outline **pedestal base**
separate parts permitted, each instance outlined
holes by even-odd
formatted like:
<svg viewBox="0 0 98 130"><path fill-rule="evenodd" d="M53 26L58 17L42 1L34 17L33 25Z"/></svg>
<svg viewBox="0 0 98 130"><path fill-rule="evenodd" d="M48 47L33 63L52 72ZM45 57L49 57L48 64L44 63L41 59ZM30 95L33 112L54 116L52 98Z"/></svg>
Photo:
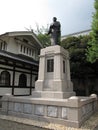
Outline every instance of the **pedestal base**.
<svg viewBox="0 0 98 130"><path fill-rule="evenodd" d="M60 99L64 99L68 98L72 96L75 96L75 92L71 91L73 92L62 92L56 91L58 92L48 91L33 91L32 93L32 97L35 98L49 98Z"/></svg>
<svg viewBox="0 0 98 130"><path fill-rule="evenodd" d="M97 96L83 97L78 97L74 96L67 99L59 99L41 98L33 98L32 96L28 97L18 97L8 96L4 96L2 99L2 108L1 112L4 114L13 116L18 117L36 120L39 121L39 120L43 122L43 121L48 123L49 125L50 123L57 124L61 124L66 126L75 127L80 127L83 122L90 117L92 113L96 110L97 106Z"/></svg>
<svg viewBox="0 0 98 130"><path fill-rule="evenodd" d="M73 91L73 85L71 81L69 80L52 80L48 79L50 80L37 80L35 84L36 87L35 88L36 91L55 91L66 92L69 91L67 92L71 91L69 92Z"/></svg>

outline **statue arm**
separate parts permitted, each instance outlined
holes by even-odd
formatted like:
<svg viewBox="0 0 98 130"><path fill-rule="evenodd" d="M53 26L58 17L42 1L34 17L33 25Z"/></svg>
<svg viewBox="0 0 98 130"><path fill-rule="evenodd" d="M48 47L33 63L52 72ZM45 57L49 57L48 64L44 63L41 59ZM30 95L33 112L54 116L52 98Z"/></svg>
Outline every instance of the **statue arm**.
<svg viewBox="0 0 98 130"><path fill-rule="evenodd" d="M47 34L48 34L48 35L52 33L52 30L53 26L52 24L49 28L49 30Z"/></svg>

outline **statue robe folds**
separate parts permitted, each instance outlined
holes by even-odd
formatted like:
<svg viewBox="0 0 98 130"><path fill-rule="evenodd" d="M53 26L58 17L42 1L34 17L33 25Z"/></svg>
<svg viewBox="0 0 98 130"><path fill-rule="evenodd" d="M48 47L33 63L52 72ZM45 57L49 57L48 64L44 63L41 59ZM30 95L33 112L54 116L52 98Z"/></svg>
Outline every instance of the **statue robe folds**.
<svg viewBox="0 0 98 130"><path fill-rule="evenodd" d="M61 27L60 22L57 21L52 24L50 26L48 34L51 34L51 45L59 45L60 43L60 39L61 33L60 29Z"/></svg>

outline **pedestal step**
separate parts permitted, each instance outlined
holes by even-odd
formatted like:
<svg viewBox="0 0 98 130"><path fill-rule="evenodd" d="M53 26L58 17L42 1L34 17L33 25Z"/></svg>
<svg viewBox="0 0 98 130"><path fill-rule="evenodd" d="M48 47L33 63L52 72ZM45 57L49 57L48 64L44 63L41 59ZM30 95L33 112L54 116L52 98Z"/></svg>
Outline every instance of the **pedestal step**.
<svg viewBox="0 0 98 130"><path fill-rule="evenodd" d="M64 99L68 98L72 96L75 96L75 92L71 91L73 92L62 92L56 91L58 92L48 91L35 91L33 92L32 93L32 97L37 98L49 98L60 99Z"/></svg>

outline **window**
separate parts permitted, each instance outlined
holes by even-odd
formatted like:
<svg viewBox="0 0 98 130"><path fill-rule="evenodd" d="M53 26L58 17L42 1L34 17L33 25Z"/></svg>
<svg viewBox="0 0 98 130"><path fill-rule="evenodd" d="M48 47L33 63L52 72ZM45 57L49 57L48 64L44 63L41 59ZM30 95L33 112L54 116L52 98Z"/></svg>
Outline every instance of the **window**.
<svg viewBox="0 0 98 130"><path fill-rule="evenodd" d="M20 53L30 56L30 57L34 57L35 59L35 52L34 48L31 48L21 44L20 47Z"/></svg>
<svg viewBox="0 0 98 130"><path fill-rule="evenodd" d="M7 44L4 40L3 50L7 50Z"/></svg>
<svg viewBox="0 0 98 130"><path fill-rule="evenodd" d="M29 55L31 55L31 49L29 49Z"/></svg>
<svg viewBox="0 0 98 130"><path fill-rule="evenodd" d="M24 52L25 54L26 47L24 45Z"/></svg>
<svg viewBox="0 0 98 130"><path fill-rule="evenodd" d="M53 72L54 70L54 60L52 59L48 59L47 62L47 72Z"/></svg>
<svg viewBox="0 0 98 130"><path fill-rule="evenodd" d="M20 50L21 53L22 51L23 45L21 45Z"/></svg>
<svg viewBox="0 0 98 130"><path fill-rule="evenodd" d="M27 85L27 76L25 74L21 74L19 77L19 86L26 87Z"/></svg>
<svg viewBox="0 0 98 130"><path fill-rule="evenodd" d="M6 71L2 71L1 74L0 81L0 85L7 86L11 85L10 84L10 73Z"/></svg>
<svg viewBox="0 0 98 130"><path fill-rule="evenodd" d="M32 57L34 54L34 50L32 50Z"/></svg>
<svg viewBox="0 0 98 130"><path fill-rule="evenodd" d="M28 54L28 47L27 49L27 56Z"/></svg>
<svg viewBox="0 0 98 130"><path fill-rule="evenodd" d="M4 41L3 40L0 44L0 49L3 50L7 50L7 43Z"/></svg>
<svg viewBox="0 0 98 130"><path fill-rule="evenodd" d="M2 49L2 45L3 43L1 41L0 46L1 51Z"/></svg>
<svg viewBox="0 0 98 130"><path fill-rule="evenodd" d="M63 73L65 73L65 61L63 59Z"/></svg>

